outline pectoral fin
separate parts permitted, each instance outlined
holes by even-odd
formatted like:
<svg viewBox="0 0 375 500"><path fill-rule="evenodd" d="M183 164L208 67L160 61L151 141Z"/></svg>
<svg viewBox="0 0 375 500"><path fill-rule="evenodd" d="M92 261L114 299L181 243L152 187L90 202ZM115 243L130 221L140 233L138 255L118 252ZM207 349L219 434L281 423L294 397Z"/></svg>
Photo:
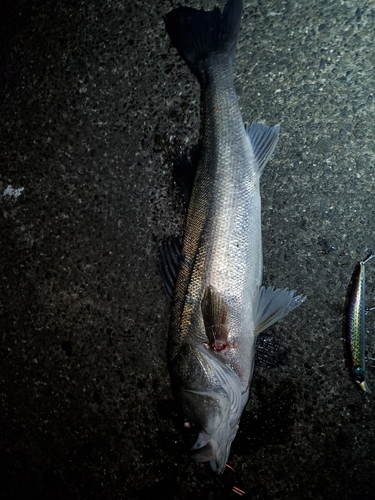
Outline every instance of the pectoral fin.
<svg viewBox="0 0 375 500"><path fill-rule="evenodd" d="M214 287L210 285L206 287L201 303L201 308L206 332L209 342L211 348L217 351L223 350L227 345L228 340L227 317L228 307L224 300Z"/></svg>
<svg viewBox="0 0 375 500"><path fill-rule="evenodd" d="M277 342L275 340L273 332L264 332L259 334L256 339L255 362L256 366L267 368L273 368L279 365L286 350Z"/></svg>
<svg viewBox="0 0 375 500"><path fill-rule="evenodd" d="M258 334L276 322L282 319L291 311L300 305L307 298L300 295L296 296L294 290L290 291L287 289L275 289L272 287L260 287L257 309L255 317L255 334Z"/></svg>

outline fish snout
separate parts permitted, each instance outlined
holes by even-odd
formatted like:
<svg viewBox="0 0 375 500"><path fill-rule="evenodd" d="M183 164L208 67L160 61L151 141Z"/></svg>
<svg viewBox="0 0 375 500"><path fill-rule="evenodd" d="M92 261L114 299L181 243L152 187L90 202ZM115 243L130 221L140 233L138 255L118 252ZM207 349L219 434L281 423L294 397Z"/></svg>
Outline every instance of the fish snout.
<svg viewBox="0 0 375 500"><path fill-rule="evenodd" d="M193 459L197 462L208 462L213 472L218 475L223 473L230 452L231 444L238 430L238 425L234 426L225 425L220 432L213 436L208 434L202 430L199 434L197 439L190 451Z"/></svg>
<svg viewBox="0 0 375 500"><path fill-rule="evenodd" d="M227 450L227 446L220 446L214 438L211 438L205 445L199 448L196 448L196 443L191 450L191 455L193 459L197 462L208 462L213 472L218 475L224 471L225 465L229 454L229 450ZM197 443L200 439L198 437ZM203 430L202 433L205 434Z"/></svg>

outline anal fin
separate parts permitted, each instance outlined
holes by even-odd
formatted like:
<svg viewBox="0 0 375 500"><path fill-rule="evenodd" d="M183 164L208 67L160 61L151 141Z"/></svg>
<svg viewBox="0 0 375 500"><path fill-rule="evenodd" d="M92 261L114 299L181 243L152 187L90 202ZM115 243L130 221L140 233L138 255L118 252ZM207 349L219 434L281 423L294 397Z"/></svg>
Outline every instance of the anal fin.
<svg viewBox="0 0 375 500"><path fill-rule="evenodd" d="M256 338L255 363L257 367L269 368L273 368L277 366L281 363L282 358L285 354L285 350L279 343L275 341L274 334L273 332L268 333L264 332L259 334Z"/></svg>
<svg viewBox="0 0 375 500"><path fill-rule="evenodd" d="M245 125L245 129L254 152L260 175L271 156L276 146L278 140L280 129L280 125L276 125L272 127L269 127L261 123L257 123L253 122L253 123Z"/></svg>

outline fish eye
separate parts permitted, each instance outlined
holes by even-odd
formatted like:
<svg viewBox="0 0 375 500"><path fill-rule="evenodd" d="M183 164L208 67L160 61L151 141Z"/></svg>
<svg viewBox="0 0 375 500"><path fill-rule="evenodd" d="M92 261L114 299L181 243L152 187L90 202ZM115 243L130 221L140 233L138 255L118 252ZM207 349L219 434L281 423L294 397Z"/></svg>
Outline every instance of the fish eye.
<svg viewBox="0 0 375 500"><path fill-rule="evenodd" d="M184 441L188 448L191 448L194 444L198 438L199 432L194 424L190 421L186 419L185 419L183 424L183 428L182 435Z"/></svg>

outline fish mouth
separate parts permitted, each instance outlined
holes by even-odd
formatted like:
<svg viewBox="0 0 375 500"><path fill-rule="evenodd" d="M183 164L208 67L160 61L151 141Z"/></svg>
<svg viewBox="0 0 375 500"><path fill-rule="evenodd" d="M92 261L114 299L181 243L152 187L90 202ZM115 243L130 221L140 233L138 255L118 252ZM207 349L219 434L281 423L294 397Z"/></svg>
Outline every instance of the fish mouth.
<svg viewBox="0 0 375 500"><path fill-rule="evenodd" d="M210 443L207 444L201 448L197 449L196 450L192 448L191 451L191 455L193 459L197 462L210 462L215 460L215 457Z"/></svg>
<svg viewBox="0 0 375 500"><path fill-rule="evenodd" d="M233 439L235 437L238 426L226 442L219 442L213 437L209 435L204 431L201 431L195 443L190 451L192 458L197 462L208 462L211 468L215 474L219 475L223 473Z"/></svg>
<svg viewBox="0 0 375 500"><path fill-rule="evenodd" d="M222 456L218 456L220 452L219 451L217 443L213 438L207 444L202 447L198 449L194 449L194 446L191 450L191 455L193 459L197 462L208 462L212 470L217 474L221 474L224 470L227 456L227 452L221 454Z"/></svg>

